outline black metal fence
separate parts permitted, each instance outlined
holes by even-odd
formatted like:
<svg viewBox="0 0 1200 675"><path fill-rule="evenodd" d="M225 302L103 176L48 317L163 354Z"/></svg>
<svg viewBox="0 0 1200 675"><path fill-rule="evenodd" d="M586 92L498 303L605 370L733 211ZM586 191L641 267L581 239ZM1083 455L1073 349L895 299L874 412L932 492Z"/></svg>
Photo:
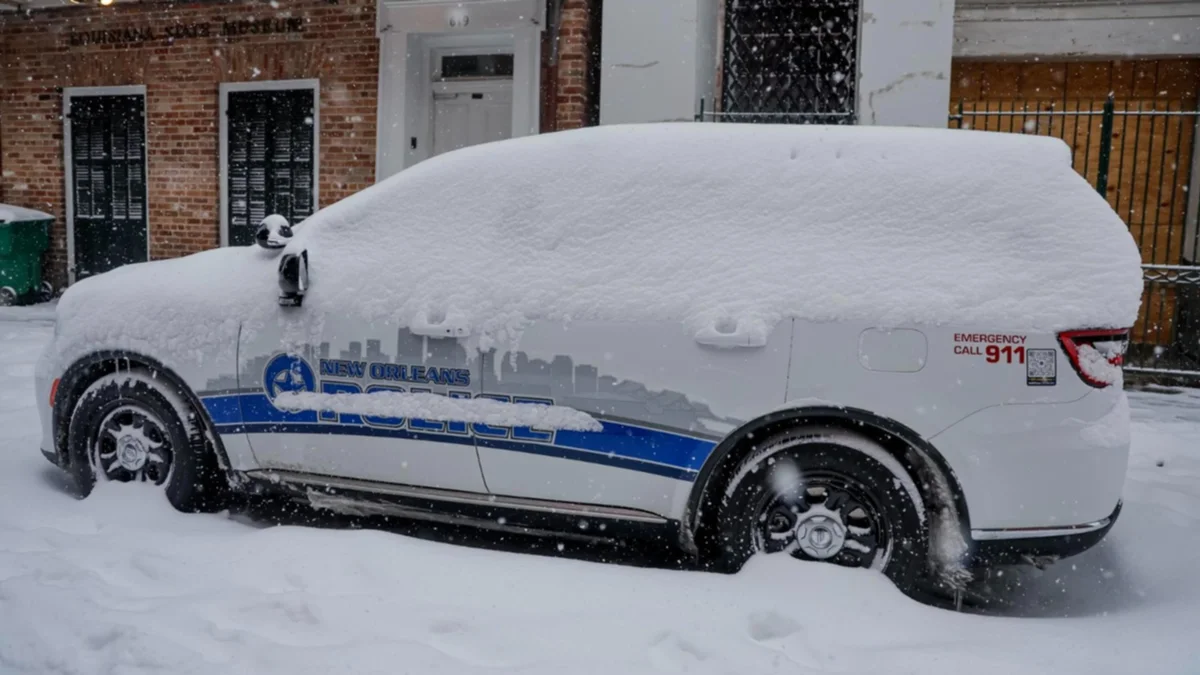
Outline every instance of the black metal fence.
<svg viewBox="0 0 1200 675"><path fill-rule="evenodd" d="M972 103L960 102L949 117L951 127L1055 136L1065 141L1072 150L1074 168L1092 183L1128 225L1143 254L1144 296L1127 361L1127 371L1170 379L1200 380L1200 232L1197 227L1196 141L1200 112L1179 102L1117 101L1111 98L1093 101L996 101Z"/></svg>

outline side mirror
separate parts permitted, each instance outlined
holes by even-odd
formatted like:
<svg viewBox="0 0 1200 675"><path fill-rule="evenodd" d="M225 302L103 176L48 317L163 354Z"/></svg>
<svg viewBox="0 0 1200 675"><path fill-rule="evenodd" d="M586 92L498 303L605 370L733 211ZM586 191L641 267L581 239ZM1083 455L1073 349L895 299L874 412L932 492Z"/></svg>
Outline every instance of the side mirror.
<svg viewBox="0 0 1200 675"><path fill-rule="evenodd" d="M287 253L281 259L279 265L279 279L280 293L278 302L282 306L301 306L304 295L308 287L308 258L306 249L298 253Z"/></svg>
<svg viewBox="0 0 1200 675"><path fill-rule="evenodd" d="M261 222L255 236L256 243L261 247L267 249L279 249L285 246L293 235L292 229L286 218L277 214L272 214L264 218Z"/></svg>

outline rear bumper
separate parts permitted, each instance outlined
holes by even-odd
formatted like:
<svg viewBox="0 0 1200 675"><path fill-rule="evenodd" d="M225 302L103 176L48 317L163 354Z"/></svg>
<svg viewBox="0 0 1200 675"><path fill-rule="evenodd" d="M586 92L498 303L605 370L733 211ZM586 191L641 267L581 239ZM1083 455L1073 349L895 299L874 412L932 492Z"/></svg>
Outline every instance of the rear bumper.
<svg viewBox="0 0 1200 675"><path fill-rule="evenodd" d="M1045 557L1064 558L1080 554L1098 544L1110 531L1120 514L1123 505L1119 501L1111 514L1100 520L1070 527L1052 528L977 530L972 531L973 544L971 561L974 566L984 566L1021 563L1032 557Z"/></svg>
<svg viewBox="0 0 1200 675"><path fill-rule="evenodd" d="M998 405L978 411L929 439L946 459L963 489L972 531L1026 530L1043 533L1073 529L1080 524L1097 523L1107 518L1122 495L1129 455L1129 409L1122 390L1097 390L1075 401L1063 403L1018 404Z"/></svg>

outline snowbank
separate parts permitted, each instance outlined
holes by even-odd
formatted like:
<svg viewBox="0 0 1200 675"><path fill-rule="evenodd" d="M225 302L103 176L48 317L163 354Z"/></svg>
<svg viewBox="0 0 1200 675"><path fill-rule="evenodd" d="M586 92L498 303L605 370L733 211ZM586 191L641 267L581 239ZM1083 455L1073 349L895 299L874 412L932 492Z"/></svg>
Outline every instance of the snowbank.
<svg viewBox="0 0 1200 675"><path fill-rule="evenodd" d="M319 212L298 227L288 250L309 249L312 285L301 313L276 307L276 258L260 250L206 252L183 260L132 266L82 282L65 293L58 312L69 342L192 353L229 345L240 321L248 332L275 321L289 322L298 342L315 333L321 315L340 316L352 307L367 319L410 327L441 323L481 338L481 347L513 342L532 320L679 321L689 333L767 331L784 316L818 320L863 319L882 325L928 323L1031 331L1132 326L1141 296L1140 255L1120 218L1070 166L1068 147L1052 138L955 130L705 124L662 124L603 127L481 145L436 157Z"/></svg>
<svg viewBox="0 0 1200 675"><path fill-rule="evenodd" d="M53 216L40 211L11 205L0 204L0 223L20 221L43 220L52 220Z"/></svg>

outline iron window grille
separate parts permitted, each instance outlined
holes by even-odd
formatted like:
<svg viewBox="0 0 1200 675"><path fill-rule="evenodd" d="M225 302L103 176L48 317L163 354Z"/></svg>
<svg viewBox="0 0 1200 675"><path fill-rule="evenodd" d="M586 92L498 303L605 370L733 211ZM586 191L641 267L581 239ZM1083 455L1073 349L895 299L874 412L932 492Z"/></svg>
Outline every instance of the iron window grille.
<svg viewBox="0 0 1200 675"><path fill-rule="evenodd" d="M701 112L701 117L724 121L783 123L854 124L860 0L726 0L725 11L721 111Z"/></svg>

